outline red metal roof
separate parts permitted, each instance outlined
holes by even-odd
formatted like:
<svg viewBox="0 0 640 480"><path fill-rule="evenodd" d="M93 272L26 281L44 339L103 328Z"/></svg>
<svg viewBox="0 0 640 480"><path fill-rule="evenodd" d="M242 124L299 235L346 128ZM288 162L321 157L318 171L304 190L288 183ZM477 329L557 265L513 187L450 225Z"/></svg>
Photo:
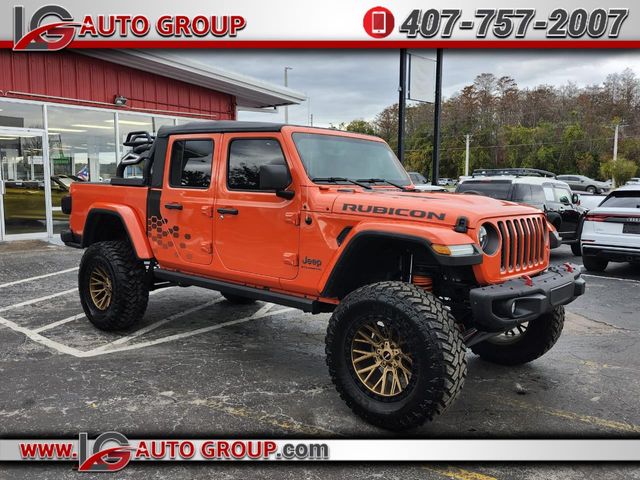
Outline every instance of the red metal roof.
<svg viewBox="0 0 640 480"><path fill-rule="evenodd" d="M115 96L123 96L128 99L126 107L118 107L123 111L136 111L169 115L198 116L208 119L235 120L235 96L165 77L86 56L71 51L36 53L38 52L23 53L0 49L0 97L17 98L96 107L115 108L114 101Z"/></svg>

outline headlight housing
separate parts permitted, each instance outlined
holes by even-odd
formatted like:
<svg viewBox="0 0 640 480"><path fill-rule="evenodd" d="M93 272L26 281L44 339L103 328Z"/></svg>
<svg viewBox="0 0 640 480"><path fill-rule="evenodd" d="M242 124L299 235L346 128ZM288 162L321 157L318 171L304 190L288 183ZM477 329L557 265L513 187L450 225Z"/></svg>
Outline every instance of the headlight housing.
<svg viewBox="0 0 640 480"><path fill-rule="evenodd" d="M484 252L488 244L489 238L487 228L483 225L479 227L478 234L478 240L480 247Z"/></svg>
<svg viewBox="0 0 640 480"><path fill-rule="evenodd" d="M498 250L500 245L500 238L498 233L495 227L490 223L483 223L478 229L478 242L483 252L487 255L491 255L495 254Z"/></svg>

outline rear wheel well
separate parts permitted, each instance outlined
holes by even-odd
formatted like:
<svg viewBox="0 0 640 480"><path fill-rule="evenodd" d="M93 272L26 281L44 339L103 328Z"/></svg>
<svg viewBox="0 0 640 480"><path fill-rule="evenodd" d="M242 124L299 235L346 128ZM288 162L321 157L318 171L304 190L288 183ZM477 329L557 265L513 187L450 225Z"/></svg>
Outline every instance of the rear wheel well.
<svg viewBox="0 0 640 480"><path fill-rule="evenodd" d="M335 266L323 292L323 296L338 298L342 298L351 292L365 285L383 281L410 281L411 264L429 265L436 269L440 267L425 243L426 240L396 235L366 234L361 234L349 243Z"/></svg>
<svg viewBox="0 0 640 480"><path fill-rule="evenodd" d="M122 219L117 213L113 212L100 211L90 213L87 219L84 230L82 239L83 243L83 247L87 247L94 243L103 241L122 240L130 241L128 232Z"/></svg>

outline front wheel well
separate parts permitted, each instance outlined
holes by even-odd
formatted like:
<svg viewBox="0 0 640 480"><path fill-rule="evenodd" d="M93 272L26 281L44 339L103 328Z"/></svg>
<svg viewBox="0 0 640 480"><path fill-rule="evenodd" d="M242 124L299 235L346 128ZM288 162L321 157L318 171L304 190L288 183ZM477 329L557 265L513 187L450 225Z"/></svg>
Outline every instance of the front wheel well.
<svg viewBox="0 0 640 480"><path fill-rule="evenodd" d="M359 234L349 242L335 266L323 290L323 296L341 299L351 292L365 285L385 281L409 281L410 264L432 265L434 269L440 267L429 248L426 240L407 236L374 233L376 234Z"/></svg>

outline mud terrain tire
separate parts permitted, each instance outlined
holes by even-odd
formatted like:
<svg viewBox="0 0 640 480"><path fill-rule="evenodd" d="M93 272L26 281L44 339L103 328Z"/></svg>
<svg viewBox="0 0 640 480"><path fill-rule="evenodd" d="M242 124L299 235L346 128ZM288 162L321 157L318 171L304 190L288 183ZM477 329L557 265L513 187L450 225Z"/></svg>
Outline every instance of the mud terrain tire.
<svg viewBox="0 0 640 480"><path fill-rule="evenodd" d="M79 288L81 304L87 317L95 327L101 330L110 331L124 330L130 327L143 317L148 303L148 288L145 281L145 268L143 262L137 258L128 241L106 241L94 243L86 250L81 261L79 272ZM104 291L108 292L106 300Z"/></svg>
<svg viewBox="0 0 640 480"><path fill-rule="evenodd" d="M444 412L454 401L461 391L466 373L465 345L461 334L452 315L436 297L413 285L404 282L388 281L361 287L345 297L334 312L329 322L326 338L326 360L331 378L340 396L354 412L369 423L391 430L404 430L419 426L436 415ZM378 337L373 332L368 342L372 345L362 344L374 356L384 342L378 342L376 338L397 338L398 349L411 358L409 380L404 379L405 386L399 394L384 396L384 385L387 381L387 367L374 369L376 375L385 376L382 395L374 392L359 375L353 355L355 342L362 341L358 335L366 325L376 325L384 332L392 332ZM383 365L389 365L384 357L378 356L378 361L384 361Z"/></svg>

